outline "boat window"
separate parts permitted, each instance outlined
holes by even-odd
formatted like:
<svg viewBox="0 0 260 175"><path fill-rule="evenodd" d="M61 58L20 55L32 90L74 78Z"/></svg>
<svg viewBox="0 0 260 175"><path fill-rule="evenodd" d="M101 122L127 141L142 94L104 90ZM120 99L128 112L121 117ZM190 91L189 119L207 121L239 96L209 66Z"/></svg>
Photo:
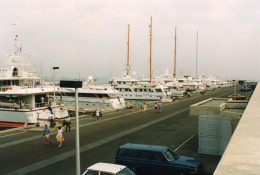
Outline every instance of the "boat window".
<svg viewBox="0 0 260 175"><path fill-rule="evenodd" d="M156 92L162 92L162 90L160 89L155 89Z"/></svg>
<svg viewBox="0 0 260 175"><path fill-rule="evenodd" d="M147 92L147 89L144 89L144 92Z"/></svg>
<svg viewBox="0 0 260 175"><path fill-rule="evenodd" d="M15 67L13 70L12 76L14 76L12 77L18 76L18 69Z"/></svg>

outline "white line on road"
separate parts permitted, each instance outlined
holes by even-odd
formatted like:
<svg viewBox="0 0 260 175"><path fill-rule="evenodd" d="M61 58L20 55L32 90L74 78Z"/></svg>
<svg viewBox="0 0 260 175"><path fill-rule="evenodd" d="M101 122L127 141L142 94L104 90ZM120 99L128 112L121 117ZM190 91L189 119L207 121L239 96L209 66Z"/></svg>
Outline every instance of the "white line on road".
<svg viewBox="0 0 260 175"><path fill-rule="evenodd" d="M1 138L2 138L6 137L20 134L25 133L25 131L17 133L1 136L0 137Z"/></svg>
<svg viewBox="0 0 260 175"><path fill-rule="evenodd" d="M197 132L185 141L178 147L173 151L176 152L178 150L190 140L199 133Z"/></svg>

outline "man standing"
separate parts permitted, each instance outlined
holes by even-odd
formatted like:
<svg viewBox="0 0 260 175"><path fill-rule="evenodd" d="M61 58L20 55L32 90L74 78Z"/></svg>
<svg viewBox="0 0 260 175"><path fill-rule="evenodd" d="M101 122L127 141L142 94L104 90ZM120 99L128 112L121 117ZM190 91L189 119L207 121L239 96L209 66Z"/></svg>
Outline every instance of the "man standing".
<svg viewBox="0 0 260 175"><path fill-rule="evenodd" d="M51 145L51 141L49 140L50 130L51 129L49 129L47 124L45 124L44 134L43 132L43 134L45 138L45 143L47 148L47 144L50 143Z"/></svg>
<svg viewBox="0 0 260 175"><path fill-rule="evenodd" d="M98 110L97 108L95 112L97 120L99 120L100 114L99 108Z"/></svg>
<svg viewBox="0 0 260 175"><path fill-rule="evenodd" d="M71 123L70 120L71 120L69 116L66 121L66 132L68 127L69 129L70 132L70 127Z"/></svg>
<svg viewBox="0 0 260 175"><path fill-rule="evenodd" d="M162 103L160 101L158 104L158 111L161 112L162 107Z"/></svg>

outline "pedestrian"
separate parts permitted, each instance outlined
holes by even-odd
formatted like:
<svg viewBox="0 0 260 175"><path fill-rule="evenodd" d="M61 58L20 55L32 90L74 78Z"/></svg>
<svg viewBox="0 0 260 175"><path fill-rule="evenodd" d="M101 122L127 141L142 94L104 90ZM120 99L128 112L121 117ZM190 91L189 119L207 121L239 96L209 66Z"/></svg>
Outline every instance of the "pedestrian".
<svg viewBox="0 0 260 175"><path fill-rule="evenodd" d="M63 146L62 145L62 141L64 141L63 129L62 131L61 127L58 127L58 132L56 137L57 141L58 142L59 142L58 148L59 147Z"/></svg>
<svg viewBox="0 0 260 175"><path fill-rule="evenodd" d="M54 122L53 117L52 115L50 116L49 117L50 127L53 127L53 120Z"/></svg>
<svg viewBox="0 0 260 175"><path fill-rule="evenodd" d="M158 111L161 112L162 107L162 103L160 101L158 104Z"/></svg>
<svg viewBox="0 0 260 175"><path fill-rule="evenodd" d="M98 122L100 117L100 113L99 109L96 109L95 113L97 120Z"/></svg>
<svg viewBox="0 0 260 175"><path fill-rule="evenodd" d="M155 107L155 112L159 111L157 109L158 104L156 103L155 102L154 109Z"/></svg>
<svg viewBox="0 0 260 175"><path fill-rule="evenodd" d="M143 104L140 102L138 103L139 109L139 111L142 112L142 108Z"/></svg>
<svg viewBox="0 0 260 175"><path fill-rule="evenodd" d="M49 141L50 130L47 124L45 124L45 127L43 135L45 139L45 144L47 148L48 143L52 144L51 143L50 139Z"/></svg>
<svg viewBox="0 0 260 175"><path fill-rule="evenodd" d="M146 112L147 105L148 104L144 103L143 108L143 112Z"/></svg>
<svg viewBox="0 0 260 175"><path fill-rule="evenodd" d="M69 129L70 132L70 126L71 124L70 119L71 121L70 117L67 117L66 122L66 132L68 127Z"/></svg>

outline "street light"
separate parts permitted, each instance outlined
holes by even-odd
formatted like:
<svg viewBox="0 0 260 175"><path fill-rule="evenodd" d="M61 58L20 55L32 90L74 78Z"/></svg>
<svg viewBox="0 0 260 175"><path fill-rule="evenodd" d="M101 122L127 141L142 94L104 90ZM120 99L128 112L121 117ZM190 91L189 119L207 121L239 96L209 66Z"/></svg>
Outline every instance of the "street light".
<svg viewBox="0 0 260 175"><path fill-rule="evenodd" d="M55 111L56 102L55 98L56 100L55 95L55 83L56 85L55 71L57 69L59 69L59 67L53 67L53 81L54 95L54 102L53 100L54 106L54 114L53 112L54 116L54 120L56 118Z"/></svg>
<svg viewBox="0 0 260 175"><path fill-rule="evenodd" d="M60 81L60 87L73 88L75 88L75 110L76 126L76 175L80 175L80 151L79 134L79 125L78 108L78 88L82 88L82 81Z"/></svg>

